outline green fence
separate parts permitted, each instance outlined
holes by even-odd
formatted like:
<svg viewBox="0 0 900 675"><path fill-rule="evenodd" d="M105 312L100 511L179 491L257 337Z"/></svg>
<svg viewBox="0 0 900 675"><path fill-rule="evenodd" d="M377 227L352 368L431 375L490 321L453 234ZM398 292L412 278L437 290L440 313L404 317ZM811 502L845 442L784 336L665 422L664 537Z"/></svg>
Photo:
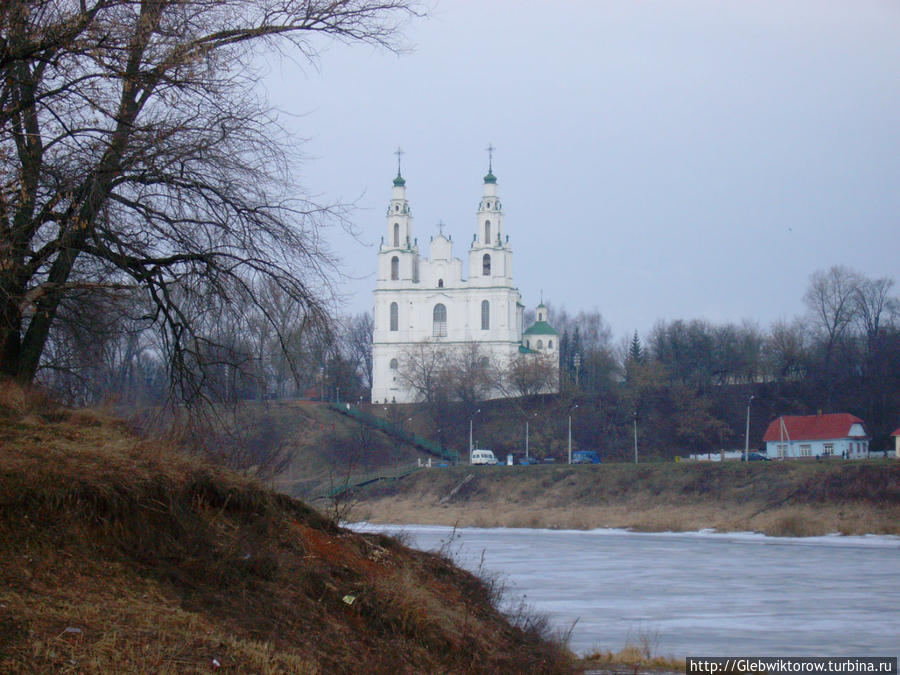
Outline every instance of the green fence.
<svg viewBox="0 0 900 675"><path fill-rule="evenodd" d="M451 463L458 463L459 455L456 451L442 447L430 440L406 431L400 427L382 418L361 410L348 404L328 403L329 408L344 415L351 417L368 426L379 429L392 436L412 445L429 454Z"/></svg>

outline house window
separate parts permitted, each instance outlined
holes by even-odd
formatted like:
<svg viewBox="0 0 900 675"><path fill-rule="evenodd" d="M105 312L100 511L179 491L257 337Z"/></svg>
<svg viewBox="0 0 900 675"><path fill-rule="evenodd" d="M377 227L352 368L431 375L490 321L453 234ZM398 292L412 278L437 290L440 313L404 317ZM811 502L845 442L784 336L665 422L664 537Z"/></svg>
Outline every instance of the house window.
<svg viewBox="0 0 900 675"><path fill-rule="evenodd" d="M392 302L390 306L390 331L398 331L399 318L398 317L398 305L396 302Z"/></svg>
<svg viewBox="0 0 900 675"><path fill-rule="evenodd" d="M395 357L390 360L389 366L391 370L397 370L398 368L398 361Z"/></svg>
<svg viewBox="0 0 900 675"><path fill-rule="evenodd" d="M823 454L825 456L830 456L834 454L834 443L824 443Z"/></svg>
<svg viewBox="0 0 900 675"><path fill-rule="evenodd" d="M393 247L400 247L400 228L399 223L394 223L393 230Z"/></svg>
<svg viewBox="0 0 900 675"><path fill-rule="evenodd" d="M481 330L490 330L490 306L489 301L483 300L481 304Z"/></svg>
<svg viewBox="0 0 900 675"><path fill-rule="evenodd" d="M807 444L801 444L799 449L801 457L807 457L811 456L811 445Z"/></svg>
<svg viewBox="0 0 900 675"><path fill-rule="evenodd" d="M443 304L439 303L435 305L433 312L433 337L445 337L447 334L447 313L446 308Z"/></svg>
<svg viewBox="0 0 900 675"><path fill-rule="evenodd" d="M491 228L491 224L489 220L486 220L484 226L484 241L486 244L490 244Z"/></svg>
<svg viewBox="0 0 900 675"><path fill-rule="evenodd" d="M399 280L399 259L397 256L393 256L391 260L391 280Z"/></svg>
<svg viewBox="0 0 900 675"><path fill-rule="evenodd" d="M483 276L491 276L491 259L489 254L484 254L483 259Z"/></svg>
<svg viewBox="0 0 900 675"><path fill-rule="evenodd" d="M780 458L785 458L787 455L787 451L788 447L787 444L777 444L777 456Z"/></svg>

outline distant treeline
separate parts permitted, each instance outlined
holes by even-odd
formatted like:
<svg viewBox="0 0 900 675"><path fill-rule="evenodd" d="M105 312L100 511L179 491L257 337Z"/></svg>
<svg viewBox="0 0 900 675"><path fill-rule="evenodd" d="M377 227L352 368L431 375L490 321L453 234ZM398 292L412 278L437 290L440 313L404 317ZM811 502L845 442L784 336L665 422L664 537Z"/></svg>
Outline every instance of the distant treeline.
<svg viewBox="0 0 900 675"><path fill-rule="evenodd" d="M560 334L560 394L556 396L524 396L509 408L510 447L521 445L518 419L552 416L556 424L574 414L573 439L577 447L597 448L626 457L632 448L635 421L642 453L661 457L743 446L747 405L752 395L750 444L757 447L767 423L779 415L847 411L864 419L876 449L888 445L890 432L900 425L900 303L893 294L893 279L872 279L843 267L834 267L811 276L804 298L807 314L763 328L753 322L715 324L702 319L661 321L645 336L635 333L617 343L599 311L572 313L561 307L551 309L552 322ZM209 314L208 341L194 343L203 360L200 392L211 401L257 400L303 397L359 403L370 398L372 317L368 314L312 322L292 308L274 286L257 292L265 301ZM137 313L122 312L122 321L80 315L55 334L40 371L40 380L80 404L112 399L129 406L178 399L165 346L151 322L125 318ZM476 398L450 392L440 406L423 405L422 413L431 419L423 431L442 441L461 432L480 404ZM540 424L535 424L536 447L542 443L547 452L558 450L567 432L555 428L542 442ZM405 413L386 411L397 418Z"/></svg>

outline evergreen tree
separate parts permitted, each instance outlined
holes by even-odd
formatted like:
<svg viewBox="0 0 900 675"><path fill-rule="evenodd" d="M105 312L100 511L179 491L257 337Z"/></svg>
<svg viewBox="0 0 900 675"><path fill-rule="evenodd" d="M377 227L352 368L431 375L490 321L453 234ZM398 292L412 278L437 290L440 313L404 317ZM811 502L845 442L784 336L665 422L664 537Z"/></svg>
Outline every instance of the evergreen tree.
<svg viewBox="0 0 900 675"><path fill-rule="evenodd" d="M628 360L639 364L643 363L645 357L643 348L637 331L635 330L628 355Z"/></svg>

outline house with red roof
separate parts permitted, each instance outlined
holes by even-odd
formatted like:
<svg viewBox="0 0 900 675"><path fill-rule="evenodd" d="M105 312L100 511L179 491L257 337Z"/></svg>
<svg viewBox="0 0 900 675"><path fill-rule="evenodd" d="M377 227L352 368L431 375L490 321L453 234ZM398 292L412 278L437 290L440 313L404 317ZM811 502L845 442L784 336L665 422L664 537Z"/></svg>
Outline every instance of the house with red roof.
<svg viewBox="0 0 900 675"><path fill-rule="evenodd" d="M860 418L847 413L827 414L821 414L800 416L781 416L770 423L763 438L766 445L766 453L769 458L824 457L833 456L849 458L863 458L868 456L868 443L870 439Z"/></svg>
<svg viewBox="0 0 900 675"><path fill-rule="evenodd" d="M895 440L895 455L897 459L900 459L900 427L894 431L891 435Z"/></svg>

